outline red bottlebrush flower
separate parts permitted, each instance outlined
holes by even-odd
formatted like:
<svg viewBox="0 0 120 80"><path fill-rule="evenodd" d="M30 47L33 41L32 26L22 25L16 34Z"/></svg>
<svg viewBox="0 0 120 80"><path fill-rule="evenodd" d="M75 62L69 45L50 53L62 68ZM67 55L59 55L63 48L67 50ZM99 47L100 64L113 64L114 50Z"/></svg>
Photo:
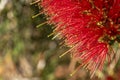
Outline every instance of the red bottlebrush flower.
<svg viewBox="0 0 120 80"><path fill-rule="evenodd" d="M43 0L40 2L40 6L42 6L43 10L44 13L49 16L48 23L56 24L55 25L54 33L58 35L64 39L66 46L67 44L70 48L71 49L64 53L71 52L72 56L79 59L83 62L82 63L81 65L86 67L87 68L94 74L95 70L100 69L98 70L102 70L103 65L105 61L107 55L109 51L109 47L113 44L111 41L115 42L116 40L119 44L120 38L120 0Z"/></svg>

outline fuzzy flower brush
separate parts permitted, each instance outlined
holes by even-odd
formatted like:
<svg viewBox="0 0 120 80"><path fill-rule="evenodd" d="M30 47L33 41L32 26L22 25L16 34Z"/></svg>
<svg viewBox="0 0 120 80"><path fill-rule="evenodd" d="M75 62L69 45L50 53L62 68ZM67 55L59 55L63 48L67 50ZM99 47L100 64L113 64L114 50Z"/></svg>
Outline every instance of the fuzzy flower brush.
<svg viewBox="0 0 120 80"><path fill-rule="evenodd" d="M82 66L90 70L92 76L94 74L96 70L102 70L104 62L105 62L107 55L109 59L109 55L110 55L111 46L116 42L120 43L120 0L39 0L34 3L39 3L40 7L41 5L43 9L42 13L44 13L48 16L48 20L47 23L50 24L52 24L51 23L55 25L54 29L55 28L53 33L60 37L60 38L64 39L64 43L71 48L70 49L62 55L59 57L61 57L69 52L72 54L72 57L76 58L81 61L81 63L80 67Z"/></svg>

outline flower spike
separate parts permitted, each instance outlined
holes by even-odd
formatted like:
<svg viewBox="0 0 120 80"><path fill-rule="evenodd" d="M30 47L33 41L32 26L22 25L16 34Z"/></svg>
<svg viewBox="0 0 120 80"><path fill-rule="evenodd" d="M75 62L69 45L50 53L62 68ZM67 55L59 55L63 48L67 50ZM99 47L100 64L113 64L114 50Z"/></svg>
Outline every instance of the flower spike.
<svg viewBox="0 0 120 80"><path fill-rule="evenodd" d="M103 66L107 56L110 58L112 58L107 55L111 55L110 49L110 45L111 46L116 42L120 43L120 0L41 0L41 2L38 2L38 5L42 7L44 14L45 14L50 17L48 18L49 23L54 24L54 32L52 33L58 34L53 38L55 38L60 35L61 38L64 39L65 45L69 46L71 48L59 57L61 57L69 52L71 53L73 57L78 59L82 62L80 66L77 70L80 68L81 68L81 66L86 68L90 71L91 75L91 77L95 74L96 70L102 70L103 68ZM35 4L37 2L36 0Z"/></svg>

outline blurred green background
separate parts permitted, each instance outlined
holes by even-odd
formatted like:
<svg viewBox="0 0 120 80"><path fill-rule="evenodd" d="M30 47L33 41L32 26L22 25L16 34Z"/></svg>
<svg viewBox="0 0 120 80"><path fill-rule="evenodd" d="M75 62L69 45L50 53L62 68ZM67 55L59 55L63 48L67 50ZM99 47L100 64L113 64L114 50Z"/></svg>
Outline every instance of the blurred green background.
<svg viewBox="0 0 120 80"><path fill-rule="evenodd" d="M71 77L70 78L69 74L74 71L76 63L76 59L70 59L70 55L65 55L61 60L58 56L63 53L69 48L65 47L61 48L60 47L59 43L62 42L58 39L52 40L53 36L49 37L47 37L51 32L52 34L52 25L45 24L42 27L36 28L37 25L46 21L46 18L44 14L41 15L33 19L32 20L32 16L39 13L39 8L36 3L36 5L30 5L30 3L34 1L30 0L0 0L0 80L90 80L90 76L88 71L83 69L80 69L76 74ZM113 60L110 66L105 66L103 72L98 71L95 75L99 76L91 79L92 80L120 80L120 61L116 64L115 60ZM118 52L119 54L119 49Z"/></svg>

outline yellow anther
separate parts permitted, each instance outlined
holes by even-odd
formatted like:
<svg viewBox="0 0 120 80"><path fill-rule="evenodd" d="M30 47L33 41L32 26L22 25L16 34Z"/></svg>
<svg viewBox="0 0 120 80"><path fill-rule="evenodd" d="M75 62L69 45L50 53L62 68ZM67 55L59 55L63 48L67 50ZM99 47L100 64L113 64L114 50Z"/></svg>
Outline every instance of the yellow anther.
<svg viewBox="0 0 120 80"><path fill-rule="evenodd" d="M29 4L32 5L33 5L41 1L42 0L38 0L36 1Z"/></svg>
<svg viewBox="0 0 120 80"><path fill-rule="evenodd" d="M38 28L48 23L46 22L48 21L44 22L36 26Z"/></svg>

